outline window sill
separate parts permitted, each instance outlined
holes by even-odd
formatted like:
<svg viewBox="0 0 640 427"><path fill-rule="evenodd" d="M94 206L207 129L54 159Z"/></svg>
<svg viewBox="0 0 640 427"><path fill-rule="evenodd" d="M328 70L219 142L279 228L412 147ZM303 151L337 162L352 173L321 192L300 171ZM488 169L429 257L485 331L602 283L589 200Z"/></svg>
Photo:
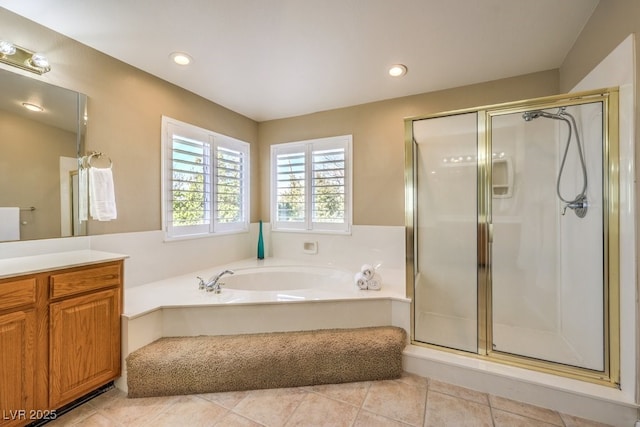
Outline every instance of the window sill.
<svg viewBox="0 0 640 427"><path fill-rule="evenodd" d="M180 241L200 239L207 238L212 238L226 236L236 234L245 234L249 233L249 229L245 229L241 230L236 230L222 231L214 233L198 234L187 235L175 236L167 236L165 232L163 239L163 243L170 243Z"/></svg>
<svg viewBox="0 0 640 427"><path fill-rule="evenodd" d="M297 229L275 228L270 229L272 233L286 233L309 234L315 234L338 235L352 235L351 228L350 226L348 230L319 230Z"/></svg>

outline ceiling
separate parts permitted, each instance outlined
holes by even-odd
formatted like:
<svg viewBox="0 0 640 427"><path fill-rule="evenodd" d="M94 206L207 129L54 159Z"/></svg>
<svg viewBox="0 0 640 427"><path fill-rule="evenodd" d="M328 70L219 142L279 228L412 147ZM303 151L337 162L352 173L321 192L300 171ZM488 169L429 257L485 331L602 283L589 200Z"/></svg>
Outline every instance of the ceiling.
<svg viewBox="0 0 640 427"><path fill-rule="evenodd" d="M559 67L595 8L599 0L107 0L0 0L0 6L257 121L287 117L493 80ZM194 58L192 64L186 67L173 64L168 56L175 51L185 52ZM405 64L409 71L403 78L392 78L387 73L388 66L397 63ZM56 58L50 58L53 68Z"/></svg>

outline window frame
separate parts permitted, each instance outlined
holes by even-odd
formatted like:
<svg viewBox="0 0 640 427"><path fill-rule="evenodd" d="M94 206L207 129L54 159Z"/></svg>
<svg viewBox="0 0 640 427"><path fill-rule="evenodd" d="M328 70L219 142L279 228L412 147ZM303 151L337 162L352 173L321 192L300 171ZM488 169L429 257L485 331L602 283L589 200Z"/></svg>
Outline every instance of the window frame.
<svg viewBox="0 0 640 427"><path fill-rule="evenodd" d="M161 158L162 226L165 241L179 240L212 236L216 235L248 232L250 217L250 143L162 115ZM205 146L206 156L210 161L205 163L205 211L209 211L208 223L202 224L178 226L173 225L172 187L173 179L172 171L174 150L173 145L174 135L201 143ZM218 210L217 201L217 184L218 168L217 153L220 148L240 153L242 163L240 183L241 191L241 220L232 222L220 222L217 217Z"/></svg>
<svg viewBox="0 0 640 427"><path fill-rule="evenodd" d="M350 234L352 226L353 175L352 134L283 143L271 145L270 172L270 207L271 227L272 231L321 233L344 234ZM344 149L344 222L335 223L327 222L313 222L313 153L336 148ZM278 221L278 172L277 167L278 155L291 154L304 153L304 182L305 202L304 211L305 217L302 222Z"/></svg>

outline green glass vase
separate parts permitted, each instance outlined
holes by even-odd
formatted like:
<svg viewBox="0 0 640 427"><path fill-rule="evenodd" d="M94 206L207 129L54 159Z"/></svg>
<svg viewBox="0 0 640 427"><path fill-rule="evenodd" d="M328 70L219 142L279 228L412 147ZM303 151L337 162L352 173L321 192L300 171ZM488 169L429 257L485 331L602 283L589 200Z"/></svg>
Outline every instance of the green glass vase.
<svg viewBox="0 0 640 427"><path fill-rule="evenodd" d="M264 259L264 246L263 235L262 224L262 220L260 220L259 223L259 231L257 249L257 258L260 259Z"/></svg>

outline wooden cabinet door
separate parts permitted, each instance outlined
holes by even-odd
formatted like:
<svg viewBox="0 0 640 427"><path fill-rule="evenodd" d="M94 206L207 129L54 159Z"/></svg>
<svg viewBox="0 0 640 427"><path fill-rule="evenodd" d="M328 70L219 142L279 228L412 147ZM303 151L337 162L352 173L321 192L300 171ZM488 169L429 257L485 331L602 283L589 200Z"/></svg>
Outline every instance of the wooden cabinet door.
<svg viewBox="0 0 640 427"><path fill-rule="evenodd" d="M35 359L36 321L35 310L31 309L0 315L0 426L4 427L28 424L32 420L29 418L34 409L35 383L34 379L36 374Z"/></svg>
<svg viewBox="0 0 640 427"><path fill-rule="evenodd" d="M88 295L70 298L50 304L50 388L49 403L51 407L59 407L120 376L120 289L116 288L93 293Z"/></svg>

